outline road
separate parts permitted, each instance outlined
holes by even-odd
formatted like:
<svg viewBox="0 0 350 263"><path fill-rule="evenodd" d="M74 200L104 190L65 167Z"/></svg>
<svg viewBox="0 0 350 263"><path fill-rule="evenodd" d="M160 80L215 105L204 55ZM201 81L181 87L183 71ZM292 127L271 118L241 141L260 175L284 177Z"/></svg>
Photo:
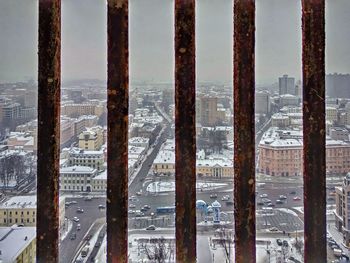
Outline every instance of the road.
<svg viewBox="0 0 350 263"><path fill-rule="evenodd" d="M78 248L84 237L87 233L89 229L97 219L101 218L105 218L105 211L98 208L99 204L105 204L105 198L94 198L90 201L87 201L83 198L66 198L66 202L76 201L78 203L66 207L66 217L70 219L76 216L80 219L78 223L73 222L73 226L71 232L67 236L60 244L60 253L59 262L64 263L71 262ZM72 240L70 238L71 233L76 232L76 239ZM84 213L77 213L78 206L84 210ZM80 223L81 227L81 230L77 230L77 224Z"/></svg>
<svg viewBox="0 0 350 263"><path fill-rule="evenodd" d="M106 211L98 209L98 205L107 203L105 198L94 198L90 201L84 201L84 198L66 198L66 202L76 201L78 204L71 205L68 207L66 207L66 217L71 219L75 216L79 217L81 226L81 230L78 231L76 230L77 224L76 222L73 223L73 227L72 231L68 234L66 239L61 242L60 247L60 263L66 263L68 259L71 261L76 253L80 243L91 225L99 218L105 218ZM148 174L153 162L157 155L162 144L166 137L169 133L170 129L170 125L168 123L163 132L160 136L158 140L154 147L153 151L147 156L144 162L143 162L139 171L132 182L129 187L129 196L134 195L141 189L144 180ZM70 235L72 232L76 232L76 240L70 240ZM78 206L83 209L85 213L81 214L76 212Z"/></svg>

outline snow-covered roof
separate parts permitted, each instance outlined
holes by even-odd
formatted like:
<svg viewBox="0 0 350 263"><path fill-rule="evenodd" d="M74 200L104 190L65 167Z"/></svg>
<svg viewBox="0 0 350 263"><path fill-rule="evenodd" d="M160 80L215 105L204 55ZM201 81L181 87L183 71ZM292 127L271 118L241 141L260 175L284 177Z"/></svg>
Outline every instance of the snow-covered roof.
<svg viewBox="0 0 350 263"><path fill-rule="evenodd" d="M1 262L15 262L17 257L21 254L26 247L36 238L36 227L19 227L15 225L11 227L0 227L0 252L1 250L0 259Z"/></svg>

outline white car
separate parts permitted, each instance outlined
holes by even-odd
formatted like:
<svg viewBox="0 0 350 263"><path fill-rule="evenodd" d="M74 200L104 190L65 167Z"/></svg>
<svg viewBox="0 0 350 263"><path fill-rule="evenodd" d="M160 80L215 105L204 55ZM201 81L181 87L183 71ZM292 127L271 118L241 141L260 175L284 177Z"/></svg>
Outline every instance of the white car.
<svg viewBox="0 0 350 263"><path fill-rule="evenodd" d="M266 194L262 194L258 197L263 198L267 198L269 196Z"/></svg>
<svg viewBox="0 0 350 263"><path fill-rule="evenodd" d="M79 218L77 217L73 217L73 221L75 222L79 222Z"/></svg>
<svg viewBox="0 0 350 263"><path fill-rule="evenodd" d="M130 203L129 208L135 208L137 206L135 204L131 204Z"/></svg>

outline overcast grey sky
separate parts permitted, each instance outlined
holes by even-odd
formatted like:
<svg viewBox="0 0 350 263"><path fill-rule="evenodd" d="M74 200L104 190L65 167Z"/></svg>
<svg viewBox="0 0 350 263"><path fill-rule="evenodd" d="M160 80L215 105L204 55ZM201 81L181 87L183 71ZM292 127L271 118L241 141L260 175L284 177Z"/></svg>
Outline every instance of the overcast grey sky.
<svg viewBox="0 0 350 263"><path fill-rule="evenodd" d="M286 73L299 79L301 75L301 11L300 0L257 0L256 61L256 83L261 84L268 84L276 81L278 76ZM172 81L173 76L173 0L130 0L130 71L132 80ZM62 79L94 78L105 79L106 75L106 5L104 0L62 0ZM36 78L37 64L37 0L0 0L0 81L14 81L29 78ZM232 75L232 0L197 0L197 75L199 81L217 81L230 82ZM350 72L350 0L327 0L326 18L327 36L327 46L326 59L328 72Z"/></svg>

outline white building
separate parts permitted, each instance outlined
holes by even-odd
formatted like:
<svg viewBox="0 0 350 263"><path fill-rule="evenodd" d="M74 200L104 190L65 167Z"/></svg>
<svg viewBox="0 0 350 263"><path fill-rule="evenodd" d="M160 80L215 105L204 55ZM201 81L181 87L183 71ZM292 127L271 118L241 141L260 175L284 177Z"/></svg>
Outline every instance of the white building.
<svg viewBox="0 0 350 263"><path fill-rule="evenodd" d="M342 232L344 245L349 247L350 243L350 173L348 173L345 177L343 181L343 183L341 187L336 187L336 209L334 213L335 215L336 227L341 234Z"/></svg>
<svg viewBox="0 0 350 263"><path fill-rule="evenodd" d="M142 147L146 149L148 148L149 144L149 138L141 137L131 137L133 138L129 138L129 146Z"/></svg>
<svg viewBox="0 0 350 263"><path fill-rule="evenodd" d="M68 157L68 165L71 166L87 166L98 170L99 171L103 169L104 159L104 154L103 150L95 151L85 150L77 148L71 148L73 149L69 149L67 153Z"/></svg>
<svg viewBox="0 0 350 263"><path fill-rule="evenodd" d="M74 191L83 192L87 191L88 192L92 191L92 178L97 174L97 170L93 168L86 166L71 166L69 167L64 167L60 169L60 190L63 191Z"/></svg>

